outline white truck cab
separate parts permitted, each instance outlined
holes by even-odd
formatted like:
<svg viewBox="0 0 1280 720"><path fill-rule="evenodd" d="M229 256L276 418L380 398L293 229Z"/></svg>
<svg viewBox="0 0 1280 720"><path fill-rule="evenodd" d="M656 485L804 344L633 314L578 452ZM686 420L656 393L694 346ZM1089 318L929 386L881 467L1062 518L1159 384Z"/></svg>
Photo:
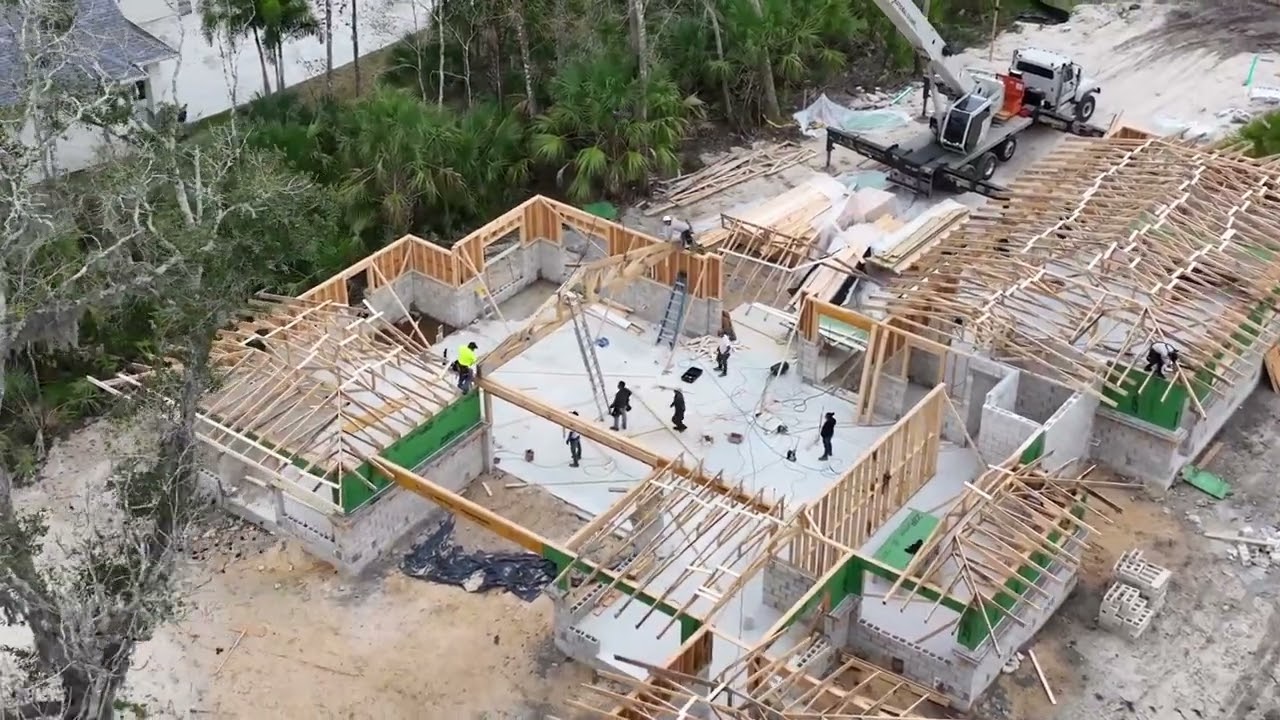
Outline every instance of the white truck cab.
<svg viewBox="0 0 1280 720"><path fill-rule="evenodd" d="M1040 109L1051 111L1065 116L1069 115L1082 122L1088 122L1096 108L1096 94L1100 91L1094 80L1084 75L1082 67L1063 54L1036 48L1022 48L1014 52L1010 67L1010 75L1021 79L1026 89L1025 104Z"/></svg>

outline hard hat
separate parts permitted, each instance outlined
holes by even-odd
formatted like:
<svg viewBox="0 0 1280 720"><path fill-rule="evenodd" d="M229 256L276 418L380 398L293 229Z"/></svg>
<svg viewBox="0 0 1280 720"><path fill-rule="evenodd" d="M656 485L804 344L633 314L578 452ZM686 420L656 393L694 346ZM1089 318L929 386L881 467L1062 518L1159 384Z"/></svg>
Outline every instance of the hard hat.
<svg viewBox="0 0 1280 720"><path fill-rule="evenodd" d="M669 215L664 215L662 218L662 222L667 225L673 224L673 218Z"/></svg>

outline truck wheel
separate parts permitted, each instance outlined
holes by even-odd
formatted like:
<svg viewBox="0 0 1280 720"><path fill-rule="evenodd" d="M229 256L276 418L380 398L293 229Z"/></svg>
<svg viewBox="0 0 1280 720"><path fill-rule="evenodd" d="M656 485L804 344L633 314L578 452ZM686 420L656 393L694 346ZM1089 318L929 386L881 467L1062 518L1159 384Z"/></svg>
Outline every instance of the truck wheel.
<svg viewBox="0 0 1280 720"><path fill-rule="evenodd" d="M1092 94L1087 94L1076 104L1075 111L1076 120L1080 122L1087 122L1092 116L1096 108L1096 97Z"/></svg>
<svg viewBox="0 0 1280 720"><path fill-rule="evenodd" d="M983 180L990 180L993 176L996 170L997 164L997 157L994 153L988 152L983 155L976 161L975 166L976 175Z"/></svg>
<svg viewBox="0 0 1280 720"><path fill-rule="evenodd" d="M1001 162L1008 162L1014 155L1017 148L1017 141L1016 137L1010 137L1001 143L996 149L997 156Z"/></svg>

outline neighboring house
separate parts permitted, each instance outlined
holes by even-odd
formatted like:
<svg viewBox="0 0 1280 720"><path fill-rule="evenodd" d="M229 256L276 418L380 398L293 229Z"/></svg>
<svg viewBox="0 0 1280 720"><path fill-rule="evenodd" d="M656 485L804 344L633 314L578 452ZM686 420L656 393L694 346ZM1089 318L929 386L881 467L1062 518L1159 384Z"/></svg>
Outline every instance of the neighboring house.
<svg viewBox="0 0 1280 720"><path fill-rule="evenodd" d="M67 62L63 71L68 77L79 75L91 81L127 86L140 111L151 110L155 90L154 75L162 63L178 56L175 49L125 18L115 0L76 0L76 13L64 38L75 52L59 52L58 62ZM26 61L22 38L24 24L20 6L11 6L6 17L0 20L0 105L8 106L19 102L25 89ZM60 172L75 171L92 165L109 142L101 129L88 126L73 126L66 131L56 144L53 160L55 169ZM27 137L33 137L31 128L27 128Z"/></svg>

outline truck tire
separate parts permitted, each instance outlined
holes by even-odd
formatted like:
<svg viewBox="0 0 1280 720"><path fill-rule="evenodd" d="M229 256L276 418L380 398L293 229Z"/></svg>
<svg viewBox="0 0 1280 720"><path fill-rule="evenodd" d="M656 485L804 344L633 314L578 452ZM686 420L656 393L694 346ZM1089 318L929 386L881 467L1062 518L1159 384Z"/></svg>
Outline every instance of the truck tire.
<svg viewBox="0 0 1280 720"><path fill-rule="evenodd" d="M993 176L996 170L997 164L997 156L991 152L987 152L980 157L974 164L975 176L982 180L990 180Z"/></svg>
<svg viewBox="0 0 1280 720"><path fill-rule="evenodd" d="M1017 146L1017 137L1009 137L1000 144L996 149L996 153L1000 162L1006 162L1012 159L1016 152Z"/></svg>
<svg viewBox="0 0 1280 720"><path fill-rule="evenodd" d="M1075 116L1076 120L1083 123L1088 121L1092 116L1096 108L1096 98L1094 94L1090 93L1085 95L1075 106Z"/></svg>

